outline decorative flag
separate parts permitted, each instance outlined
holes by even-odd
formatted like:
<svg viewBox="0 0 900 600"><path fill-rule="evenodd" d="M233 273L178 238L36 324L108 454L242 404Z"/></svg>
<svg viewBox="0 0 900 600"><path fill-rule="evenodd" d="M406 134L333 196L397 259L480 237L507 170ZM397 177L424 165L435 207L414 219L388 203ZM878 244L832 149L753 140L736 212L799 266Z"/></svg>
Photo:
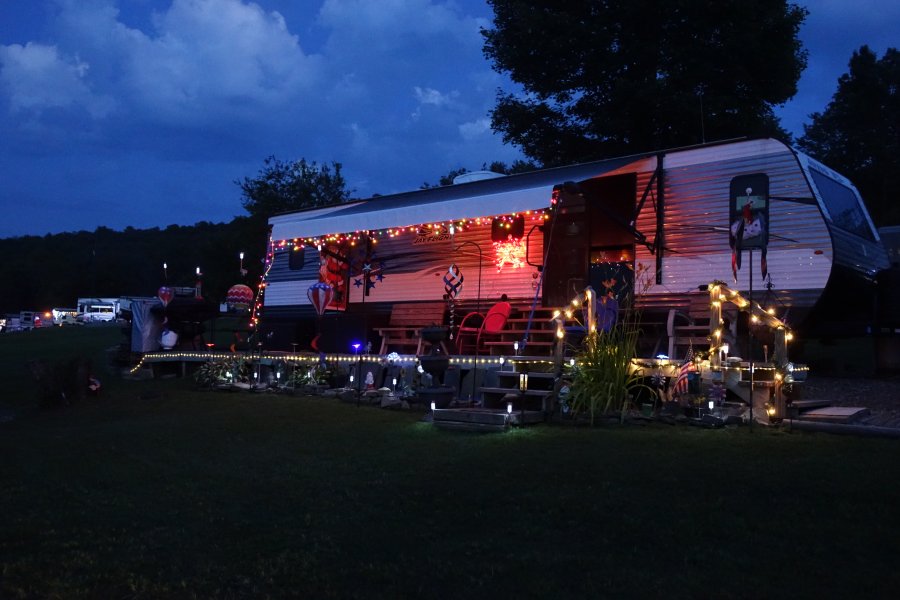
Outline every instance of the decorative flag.
<svg viewBox="0 0 900 600"><path fill-rule="evenodd" d="M681 366L675 383L673 389L673 393L676 395L687 394L689 387L688 375L695 370L693 359L693 347L690 346L684 361Z"/></svg>
<svg viewBox="0 0 900 600"><path fill-rule="evenodd" d="M769 213L769 178L764 172L734 177L730 184L730 212L729 243L732 250L731 264L734 281L737 282L737 272L741 267L743 249L757 248L761 249L761 270L764 279L767 275L767 246L769 235L768 227Z"/></svg>

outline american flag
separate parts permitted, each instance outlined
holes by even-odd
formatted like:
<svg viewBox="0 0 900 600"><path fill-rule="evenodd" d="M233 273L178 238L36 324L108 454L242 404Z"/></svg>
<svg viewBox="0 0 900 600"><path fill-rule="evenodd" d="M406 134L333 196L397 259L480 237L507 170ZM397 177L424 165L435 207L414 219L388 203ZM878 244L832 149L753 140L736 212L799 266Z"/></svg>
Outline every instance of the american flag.
<svg viewBox="0 0 900 600"><path fill-rule="evenodd" d="M681 366L675 383L673 389L674 395L680 395L688 392L688 374L695 370L693 359L693 349L691 345L688 350L684 361Z"/></svg>

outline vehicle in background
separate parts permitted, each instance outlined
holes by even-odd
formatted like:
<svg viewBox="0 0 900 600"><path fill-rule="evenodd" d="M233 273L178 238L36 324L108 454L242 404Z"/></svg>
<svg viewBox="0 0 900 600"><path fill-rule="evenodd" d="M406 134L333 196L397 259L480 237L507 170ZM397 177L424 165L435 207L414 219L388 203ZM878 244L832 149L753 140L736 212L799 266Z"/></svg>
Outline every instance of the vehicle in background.
<svg viewBox="0 0 900 600"><path fill-rule="evenodd" d="M74 308L53 308L51 311L52 324L60 326L76 324L77 320L78 310Z"/></svg>
<svg viewBox="0 0 900 600"><path fill-rule="evenodd" d="M102 322L108 322L116 320L116 313L115 308L111 305L88 305L83 312L79 312L76 318L77 322L83 323Z"/></svg>

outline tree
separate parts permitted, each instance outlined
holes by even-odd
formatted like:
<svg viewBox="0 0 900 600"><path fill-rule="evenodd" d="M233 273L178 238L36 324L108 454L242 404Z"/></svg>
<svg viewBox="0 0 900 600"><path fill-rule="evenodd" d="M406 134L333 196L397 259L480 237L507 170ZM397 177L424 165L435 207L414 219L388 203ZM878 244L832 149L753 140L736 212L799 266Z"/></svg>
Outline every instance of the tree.
<svg viewBox="0 0 900 600"><path fill-rule="evenodd" d="M324 165L320 167L314 162L308 162L304 159L292 162L283 162L272 155L264 160L265 165L254 179L247 177L234 182L242 188L243 196L242 205L251 216L266 218L278 213L341 203L349 200L351 191L346 189L346 183L341 173L342 165L332 161L332 166Z"/></svg>
<svg viewBox="0 0 900 600"><path fill-rule="evenodd" d="M789 139L772 110L792 97L807 58L797 34L808 11L785 0L654 1L646 0L569 0L488 0L494 11L493 28L483 30L485 55L499 72L504 72L524 88L525 96L499 91L492 117L492 127L531 158L550 166L732 137L774 135Z"/></svg>
<svg viewBox="0 0 900 600"><path fill-rule="evenodd" d="M881 59L865 45L854 52L849 62L849 72L839 77L837 90L823 113L810 114L811 124L804 126L804 134L797 144L806 152L849 178L855 184L866 201L875 222L879 225L900 224L900 204L896 202L897 191L900 186L900 52L895 48L889 48Z"/></svg>

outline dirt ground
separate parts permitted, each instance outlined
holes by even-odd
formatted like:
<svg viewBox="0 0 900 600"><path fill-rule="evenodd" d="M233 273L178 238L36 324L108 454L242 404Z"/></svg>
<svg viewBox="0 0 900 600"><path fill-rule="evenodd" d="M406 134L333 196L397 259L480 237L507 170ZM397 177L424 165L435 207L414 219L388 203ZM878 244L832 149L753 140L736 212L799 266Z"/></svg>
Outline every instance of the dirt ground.
<svg viewBox="0 0 900 600"><path fill-rule="evenodd" d="M802 387L802 398L808 400L827 400L835 406L867 407L872 414L863 420L867 424L900 428L900 375L877 377L830 377L812 374Z"/></svg>

